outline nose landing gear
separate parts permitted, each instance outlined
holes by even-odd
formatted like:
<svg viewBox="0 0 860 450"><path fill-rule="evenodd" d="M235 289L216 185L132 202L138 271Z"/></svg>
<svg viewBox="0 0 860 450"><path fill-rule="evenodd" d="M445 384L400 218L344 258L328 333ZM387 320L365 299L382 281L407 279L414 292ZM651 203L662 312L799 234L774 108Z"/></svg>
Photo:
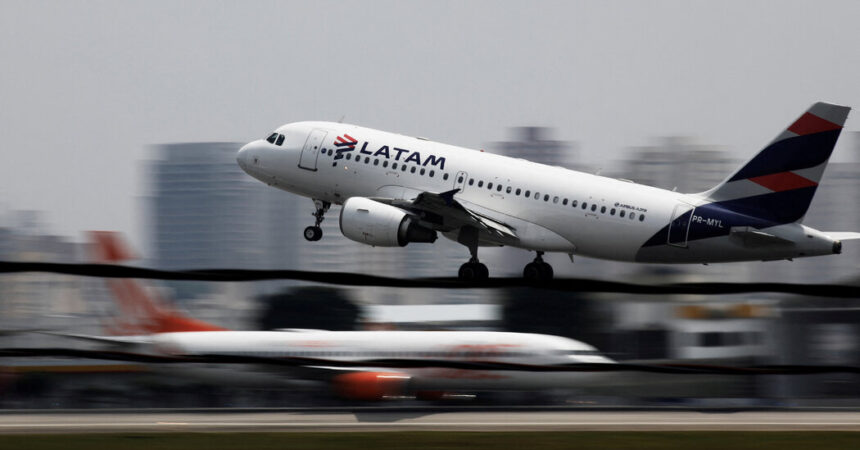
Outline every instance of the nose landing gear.
<svg viewBox="0 0 860 450"><path fill-rule="evenodd" d="M538 251L534 261L526 265L523 271L523 278L529 281L539 281L552 280L554 273L551 265L543 261L542 256L544 252Z"/></svg>
<svg viewBox="0 0 860 450"><path fill-rule="evenodd" d="M312 226L308 226L304 231L304 236L307 241L317 241L321 239L323 233L320 225L324 218L325 213L329 210L331 203L322 200L314 199L315 211L312 215L315 219L315 224Z"/></svg>

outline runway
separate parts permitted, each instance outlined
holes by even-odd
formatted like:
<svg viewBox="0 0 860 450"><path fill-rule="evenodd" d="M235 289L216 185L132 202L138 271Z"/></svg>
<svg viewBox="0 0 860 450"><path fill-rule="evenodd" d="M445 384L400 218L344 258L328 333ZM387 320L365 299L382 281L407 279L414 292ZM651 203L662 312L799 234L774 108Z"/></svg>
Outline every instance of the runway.
<svg viewBox="0 0 860 450"><path fill-rule="evenodd" d="M321 431L330 432L360 431L638 431L860 431L860 412L789 412L777 411L714 413L675 411L485 411L478 412L386 411L362 410L355 412L334 411L330 412L204 412L76 413L0 414L0 433L76 433L129 432L283 432Z"/></svg>

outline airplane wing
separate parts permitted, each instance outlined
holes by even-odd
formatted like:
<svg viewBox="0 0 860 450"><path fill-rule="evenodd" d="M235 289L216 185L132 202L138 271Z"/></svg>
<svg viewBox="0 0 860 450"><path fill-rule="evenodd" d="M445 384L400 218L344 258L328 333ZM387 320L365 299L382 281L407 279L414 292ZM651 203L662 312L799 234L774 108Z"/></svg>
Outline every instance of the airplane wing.
<svg viewBox="0 0 860 450"><path fill-rule="evenodd" d="M472 226L491 235L503 238L510 238L517 239L516 230L508 224L485 215L464 206L453 197L460 189L456 189L440 193L421 192L413 200L385 198L372 198L372 200L400 208L411 212L441 231L450 231L466 226Z"/></svg>

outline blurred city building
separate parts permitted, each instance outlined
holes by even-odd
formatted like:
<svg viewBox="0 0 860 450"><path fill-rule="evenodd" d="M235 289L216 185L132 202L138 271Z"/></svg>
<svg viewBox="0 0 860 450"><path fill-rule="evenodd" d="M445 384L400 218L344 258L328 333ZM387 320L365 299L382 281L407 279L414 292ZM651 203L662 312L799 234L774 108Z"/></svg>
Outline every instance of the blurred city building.
<svg viewBox="0 0 860 450"><path fill-rule="evenodd" d="M512 136L512 140L490 143L489 147L501 155L529 160L537 163L568 168L576 170L585 170L578 157L578 145L574 142L558 140L552 137L552 129L547 127L532 126L509 127L509 132Z"/></svg>
<svg viewBox="0 0 860 450"><path fill-rule="evenodd" d="M729 157L725 151L716 146L699 144L692 137L672 136L658 139L656 144L631 148L626 159L621 163L625 166L620 175L637 183L685 193L701 192L715 186L727 177L737 167L737 161Z"/></svg>
<svg viewBox="0 0 860 450"><path fill-rule="evenodd" d="M17 329L34 326L32 318L39 318L39 326L54 327L61 326L70 315L78 315L88 311L88 305L85 299L87 280L72 276L42 273L5 274L0 279L0 320L4 329ZM14 211L9 216L9 226L0 228L0 260L13 261L73 263L80 262L84 250L82 245L59 236L47 234L43 231L41 215L33 211Z"/></svg>

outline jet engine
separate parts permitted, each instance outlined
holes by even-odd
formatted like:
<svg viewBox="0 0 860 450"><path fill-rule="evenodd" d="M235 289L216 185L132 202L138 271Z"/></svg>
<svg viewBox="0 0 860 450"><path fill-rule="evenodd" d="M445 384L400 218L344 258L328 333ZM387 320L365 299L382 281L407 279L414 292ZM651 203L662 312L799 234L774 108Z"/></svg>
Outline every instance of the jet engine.
<svg viewBox="0 0 860 450"><path fill-rule="evenodd" d="M336 394L345 399L365 401L379 401L387 398L404 395L407 391L410 376L401 373L391 372L355 372L336 376L333 380L333 387Z"/></svg>
<svg viewBox="0 0 860 450"><path fill-rule="evenodd" d="M360 197L353 197L346 200L343 205L340 216L340 228L343 235L350 239L367 245L389 247L404 246L411 242L433 243L437 238L437 231L418 225L417 220L401 209L366 198Z"/></svg>

